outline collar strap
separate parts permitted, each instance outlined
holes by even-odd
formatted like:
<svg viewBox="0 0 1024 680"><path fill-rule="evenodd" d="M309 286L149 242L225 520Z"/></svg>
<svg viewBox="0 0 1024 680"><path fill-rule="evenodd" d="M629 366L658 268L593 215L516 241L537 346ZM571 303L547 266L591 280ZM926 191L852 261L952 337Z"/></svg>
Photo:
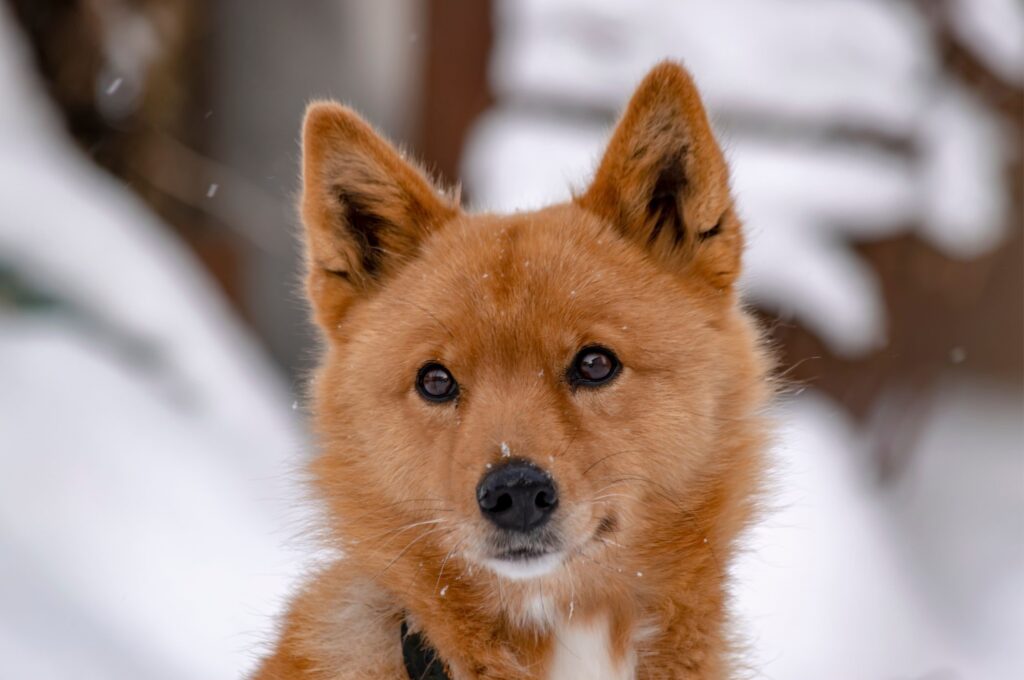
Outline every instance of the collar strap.
<svg viewBox="0 0 1024 680"><path fill-rule="evenodd" d="M407 620L403 620L401 626L401 641L404 664L410 680L450 680L445 670L443 662L439 659L436 652L420 633L410 633Z"/></svg>

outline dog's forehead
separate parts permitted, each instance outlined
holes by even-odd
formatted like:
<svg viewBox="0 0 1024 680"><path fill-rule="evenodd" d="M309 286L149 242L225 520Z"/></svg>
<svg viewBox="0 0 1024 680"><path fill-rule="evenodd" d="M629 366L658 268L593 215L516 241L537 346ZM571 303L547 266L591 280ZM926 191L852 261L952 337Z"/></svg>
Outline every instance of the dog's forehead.
<svg viewBox="0 0 1024 680"><path fill-rule="evenodd" d="M626 244L598 220L570 204L534 212L505 216L469 216L452 225L429 243L421 259L421 278L432 279L426 289L443 304L459 306L500 320L528 316L535 321L541 316L562 315L579 297L600 295L615 286L628 285L628 281L615 281L626 272L635 270L637 265Z"/></svg>
<svg viewBox="0 0 1024 680"><path fill-rule="evenodd" d="M605 265L609 264L608 258L602 256L603 251L615 248L619 239L598 220L586 212L571 205L557 205L537 211L510 215L480 215L463 217L440 234L434 248L449 253L454 274L480 274L480 281L487 281L492 273L505 278L511 290L515 283L528 283L560 277L564 279L599 268L597 260L603 260ZM484 286L494 288L493 282Z"/></svg>

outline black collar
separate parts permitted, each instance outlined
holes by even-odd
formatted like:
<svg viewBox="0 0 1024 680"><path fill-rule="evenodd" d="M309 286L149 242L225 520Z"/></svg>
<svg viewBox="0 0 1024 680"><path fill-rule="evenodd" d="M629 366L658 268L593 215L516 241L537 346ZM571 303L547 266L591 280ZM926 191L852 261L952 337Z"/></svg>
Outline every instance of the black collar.
<svg viewBox="0 0 1024 680"><path fill-rule="evenodd" d="M401 639L404 664L410 680L449 680L443 664L437 656L436 652L420 633L409 633L408 621L403 620L401 626Z"/></svg>

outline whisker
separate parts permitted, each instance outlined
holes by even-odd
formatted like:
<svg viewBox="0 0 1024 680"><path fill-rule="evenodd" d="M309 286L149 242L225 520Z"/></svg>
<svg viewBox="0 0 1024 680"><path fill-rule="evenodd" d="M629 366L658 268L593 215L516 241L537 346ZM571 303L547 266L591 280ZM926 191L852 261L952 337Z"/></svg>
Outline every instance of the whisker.
<svg viewBox="0 0 1024 680"><path fill-rule="evenodd" d="M464 544L467 539L463 538L448 552L442 561L435 586L434 593L436 594L442 578L446 564L451 556Z"/></svg>
<svg viewBox="0 0 1024 680"><path fill-rule="evenodd" d="M384 572L388 571L402 557L417 543L427 537L440 531L446 531L446 527L436 527L422 533L414 539L401 551L379 572L378 576L382 576Z"/></svg>
<svg viewBox="0 0 1024 680"><path fill-rule="evenodd" d="M374 542L389 536L394 537L411 529L421 526L436 524L442 524L449 520L439 518L429 520L414 522L388 531L373 537L364 540L367 542ZM389 544L389 541L380 546L382 548Z"/></svg>
<svg viewBox="0 0 1024 680"><path fill-rule="evenodd" d="M582 472L582 476L586 475L595 467L599 464L607 460L616 456L631 452L631 450L621 450L616 452L609 454L601 458L589 466Z"/></svg>
<svg viewBox="0 0 1024 680"><path fill-rule="evenodd" d="M589 499L589 503L594 503L611 498L617 498L615 497L626 498L631 498L633 497L627 494L615 493L610 494L606 494Z"/></svg>
<svg viewBox="0 0 1024 680"><path fill-rule="evenodd" d="M615 541L610 540L600 536L597 536L596 539L601 542L606 544L616 546L614 547L624 548L625 546Z"/></svg>
<svg viewBox="0 0 1024 680"><path fill-rule="evenodd" d="M624 480L620 479L607 484L594 492L595 495L599 494L606 490L611 488L619 484L624 484L629 480Z"/></svg>
<svg viewBox="0 0 1024 680"><path fill-rule="evenodd" d="M620 574L623 572L619 569L613 568L582 552L576 554L594 565L613 573Z"/></svg>

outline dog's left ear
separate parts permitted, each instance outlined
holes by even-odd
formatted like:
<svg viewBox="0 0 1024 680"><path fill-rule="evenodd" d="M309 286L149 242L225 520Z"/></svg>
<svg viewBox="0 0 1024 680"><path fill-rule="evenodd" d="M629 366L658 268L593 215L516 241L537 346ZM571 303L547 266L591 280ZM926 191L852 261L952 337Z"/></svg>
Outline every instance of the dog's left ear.
<svg viewBox="0 0 1024 680"><path fill-rule="evenodd" d="M715 139L695 85L683 66L665 61L654 68L640 84L618 124L589 189L575 200L578 204L612 223L625 236L647 250L659 263L677 273L699 277L718 289L730 288L738 276L742 246L741 226L734 212L726 163Z"/></svg>

